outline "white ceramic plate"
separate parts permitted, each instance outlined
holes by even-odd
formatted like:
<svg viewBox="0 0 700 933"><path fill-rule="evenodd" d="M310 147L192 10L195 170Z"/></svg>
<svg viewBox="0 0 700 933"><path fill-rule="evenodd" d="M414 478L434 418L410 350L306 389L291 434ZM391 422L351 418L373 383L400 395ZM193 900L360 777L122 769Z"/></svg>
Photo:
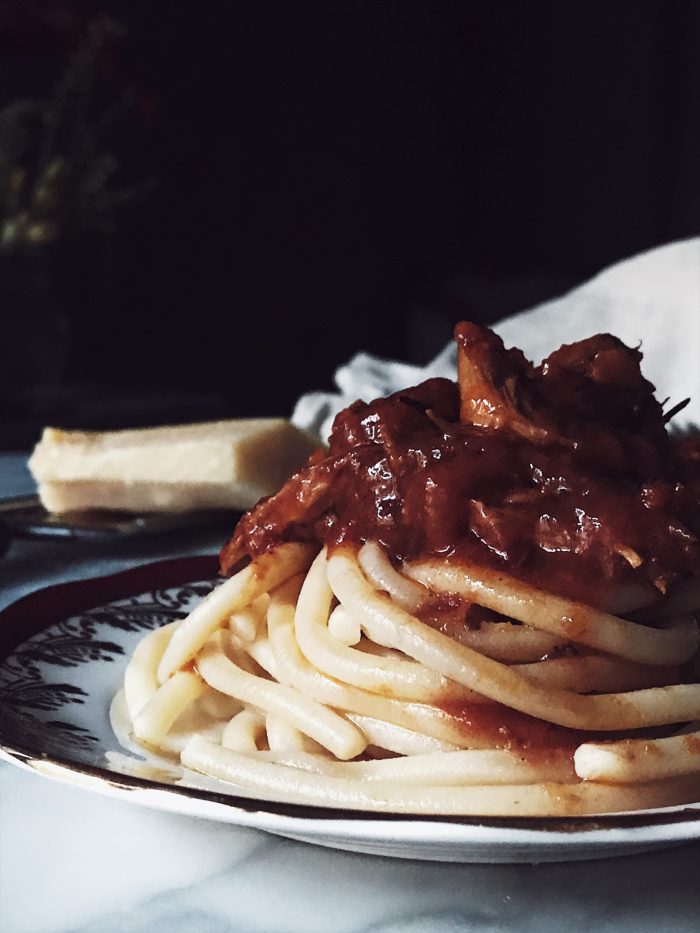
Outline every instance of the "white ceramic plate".
<svg viewBox="0 0 700 933"><path fill-rule="evenodd" d="M147 630L182 616L213 586L215 566L212 558L195 558L155 564L109 577L59 585L34 593L0 613L0 752L5 759L48 776L156 808L233 823L320 845L387 856L461 862L532 862L578 860L639 852L700 838L700 804L650 813L567 820L453 819L373 815L250 799L230 785L184 773L164 760L133 753L119 746L110 722L110 707L122 681L124 668L137 642Z"/></svg>

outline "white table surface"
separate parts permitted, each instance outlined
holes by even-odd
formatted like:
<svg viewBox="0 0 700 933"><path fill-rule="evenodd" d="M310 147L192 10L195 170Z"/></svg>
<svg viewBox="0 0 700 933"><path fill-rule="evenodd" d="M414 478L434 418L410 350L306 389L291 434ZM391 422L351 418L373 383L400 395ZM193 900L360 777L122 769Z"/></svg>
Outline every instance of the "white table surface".
<svg viewBox="0 0 700 933"><path fill-rule="evenodd" d="M700 843L630 857L556 865L458 865L398 860L332 851L226 825L144 809L29 773L7 764L0 764L0 933L255 933L259 931L318 933L449 933L456 931L645 931L698 931L700 927ZM104 574L163 557L215 551L220 543L210 535L189 535L185 538L135 542L108 549L80 544L16 541L0 562L0 607L48 583ZM17 495L33 489L21 455L0 454L0 496Z"/></svg>

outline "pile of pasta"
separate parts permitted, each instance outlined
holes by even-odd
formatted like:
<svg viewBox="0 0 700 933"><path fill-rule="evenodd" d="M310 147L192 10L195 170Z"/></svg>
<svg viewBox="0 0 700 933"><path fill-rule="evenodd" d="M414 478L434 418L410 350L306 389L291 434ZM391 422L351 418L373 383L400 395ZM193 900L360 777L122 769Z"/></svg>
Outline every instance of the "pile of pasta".
<svg viewBox="0 0 700 933"><path fill-rule="evenodd" d="M606 611L548 593L507 574L435 556L396 566L377 542L325 549L286 542L257 558L212 591L187 618L149 633L137 647L125 674L124 693L133 736L140 744L179 757L184 767L232 783L237 793L323 807L416 814L502 816L577 816L662 807L700 800L700 686L697 667L699 633L691 611L700 605L697 578L652 607L637 605L634 592ZM490 610L478 626L441 626L421 618L428 603L445 598ZM516 739L510 724L551 724L548 741ZM505 710L504 728L484 729Z"/></svg>

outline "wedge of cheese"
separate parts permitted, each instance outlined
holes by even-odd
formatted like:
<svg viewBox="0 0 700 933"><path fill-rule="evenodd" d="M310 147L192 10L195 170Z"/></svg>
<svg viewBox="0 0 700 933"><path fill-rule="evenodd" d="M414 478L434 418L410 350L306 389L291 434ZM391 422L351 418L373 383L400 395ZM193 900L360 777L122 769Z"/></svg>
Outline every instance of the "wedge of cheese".
<svg viewBox="0 0 700 933"><path fill-rule="evenodd" d="M197 424L105 432L66 431L50 427L46 428L29 461L29 467L37 483L41 500L46 510L55 513L92 509L123 510L133 512L185 512L203 509L248 509L261 497L276 492L288 477L305 463L319 443L286 420L270 418L232 420Z"/></svg>

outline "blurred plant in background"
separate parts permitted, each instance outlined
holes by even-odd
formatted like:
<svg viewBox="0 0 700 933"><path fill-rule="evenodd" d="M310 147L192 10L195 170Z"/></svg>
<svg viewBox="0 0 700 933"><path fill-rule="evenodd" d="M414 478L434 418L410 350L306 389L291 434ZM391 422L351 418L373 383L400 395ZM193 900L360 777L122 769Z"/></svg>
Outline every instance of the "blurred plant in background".
<svg viewBox="0 0 700 933"><path fill-rule="evenodd" d="M124 118L133 104L133 91L124 91L117 103L103 109L98 107L97 70L102 49L121 35L122 29L109 17L101 17L89 24L84 37L48 99L20 99L13 101L0 110L0 251L5 254L47 248L64 238L73 238L92 231L106 233L113 231L115 209L144 195L151 185L146 183L138 187L120 185L118 181L120 163L108 144L109 136Z"/></svg>
<svg viewBox="0 0 700 933"><path fill-rule="evenodd" d="M154 184L144 181L132 164L134 149L153 116L153 103L142 89L133 87L124 68L123 28L106 12L86 19L72 0L0 0L0 86L4 103L0 110L0 435L0 448L30 446L42 424L76 422L79 408L97 396L92 386L72 383L71 368L86 339L103 320L103 307L114 280L115 236L128 203L141 202Z"/></svg>

